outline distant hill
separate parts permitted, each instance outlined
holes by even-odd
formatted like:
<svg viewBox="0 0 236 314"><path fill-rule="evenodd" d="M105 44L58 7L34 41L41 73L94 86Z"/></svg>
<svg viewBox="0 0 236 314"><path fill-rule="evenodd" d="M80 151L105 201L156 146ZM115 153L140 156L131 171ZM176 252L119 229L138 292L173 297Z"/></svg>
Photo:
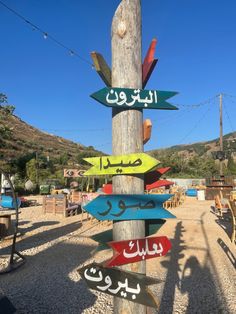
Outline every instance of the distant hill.
<svg viewBox="0 0 236 314"><path fill-rule="evenodd" d="M164 166L169 166L173 169L169 174L169 176L175 175L181 177L204 177L213 175L219 173L219 169L218 162L219 162L216 158L217 151L221 150L220 149L219 138L213 140L204 142L200 142L191 144L183 145L179 145L173 146L169 148L163 149L158 149L147 152L154 157L160 160ZM229 175L236 175L236 132L233 132L223 136L223 144L225 156L224 165L224 174Z"/></svg>
<svg viewBox="0 0 236 314"><path fill-rule="evenodd" d="M43 132L21 120L21 119L4 108L4 106L0 106L0 162L3 163L18 159L26 155L37 153L39 157L42 156L52 159L64 159L68 165L80 164L82 157L101 155L102 152L97 151L91 146L87 147L81 144L72 142L61 137Z"/></svg>
<svg viewBox="0 0 236 314"><path fill-rule="evenodd" d="M23 178L29 176L33 178L35 175L32 171L36 166L32 163L26 167L27 162L36 158L36 152L39 164L38 168L45 169L40 172L42 179L50 175L55 176L56 173L66 167L75 167L84 168L89 167L87 163L83 161L83 158L103 155L102 151L97 151L91 146L85 146L79 143L75 143L58 136L52 135L42 131L28 124L15 115L6 106L0 106L0 166L12 163L16 170L22 172L21 177ZM167 176L185 177L205 177L214 175L219 173L219 166L217 165L216 152L219 151L219 138L209 141L185 145L177 145L169 148L152 150L147 153L161 161L161 165L171 167L171 170ZM227 134L223 138L224 150L225 154L224 169L225 174L232 174L236 175L236 132ZM48 160L52 162L49 174L49 167ZM22 159L24 164L22 167ZM31 175L29 174L31 168Z"/></svg>

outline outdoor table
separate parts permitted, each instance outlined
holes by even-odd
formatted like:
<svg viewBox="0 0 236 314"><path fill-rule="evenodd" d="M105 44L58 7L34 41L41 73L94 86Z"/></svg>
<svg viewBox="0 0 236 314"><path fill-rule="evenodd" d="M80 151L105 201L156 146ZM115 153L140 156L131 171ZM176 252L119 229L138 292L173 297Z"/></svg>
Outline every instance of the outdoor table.
<svg viewBox="0 0 236 314"><path fill-rule="evenodd" d="M0 238L4 238L8 233L11 227L11 215L15 215L16 214L16 210L11 210L13 209L8 210L4 209L0 209Z"/></svg>

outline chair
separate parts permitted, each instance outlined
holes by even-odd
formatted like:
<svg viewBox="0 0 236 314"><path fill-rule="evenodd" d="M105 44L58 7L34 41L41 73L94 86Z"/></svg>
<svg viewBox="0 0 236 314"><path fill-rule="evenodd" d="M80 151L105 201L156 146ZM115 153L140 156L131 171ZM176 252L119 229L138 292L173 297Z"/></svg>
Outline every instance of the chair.
<svg viewBox="0 0 236 314"><path fill-rule="evenodd" d="M219 198L221 197L218 195L216 195L215 198L215 209L218 210L218 213L220 217L223 217L223 214L227 213L229 209L228 200L223 198Z"/></svg>

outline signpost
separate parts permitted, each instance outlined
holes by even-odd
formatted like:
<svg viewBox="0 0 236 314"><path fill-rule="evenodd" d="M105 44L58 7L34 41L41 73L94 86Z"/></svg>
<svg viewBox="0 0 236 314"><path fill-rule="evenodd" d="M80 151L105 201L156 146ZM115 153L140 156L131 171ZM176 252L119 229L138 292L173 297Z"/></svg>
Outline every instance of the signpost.
<svg viewBox="0 0 236 314"><path fill-rule="evenodd" d="M95 241L98 242L98 246L93 252L102 250L109 249L108 242L110 242L113 240L112 231L111 229L92 235L90 238ZM163 219L158 219L152 220L154 219L150 220L145 220L146 228L146 234L144 235L149 236L155 234L164 224L167 221Z"/></svg>
<svg viewBox="0 0 236 314"><path fill-rule="evenodd" d="M108 244L113 250L114 254L112 258L105 263L105 266L108 267L118 266L152 258L159 257L163 256L167 254L171 247L171 243L167 237L163 236L159 237L152 237L146 238L121 241L116 242L116 241L109 242Z"/></svg>
<svg viewBox="0 0 236 314"><path fill-rule="evenodd" d="M122 271L118 269L114 268L105 268L101 265L93 263L78 270L78 271L89 287L98 291L107 293L113 296L141 304L151 307L157 307L159 303L147 287L150 285L161 283L162 281L141 274Z"/></svg>
<svg viewBox="0 0 236 314"><path fill-rule="evenodd" d="M113 175L118 174L135 174L144 173L152 169L157 166L160 162L154 158L144 153L138 153L134 154L130 154L117 156L107 156L99 157L85 158L83 159L93 165L90 169L85 172L84 175L105 175L109 174Z"/></svg>
<svg viewBox="0 0 236 314"><path fill-rule="evenodd" d="M137 88L138 89L122 88L110 88L106 87L94 93L90 96L102 104L109 107L122 108L126 109L130 108L151 109L156 109L175 110L178 108L173 105L169 104L166 100L176 95L178 92L159 91L153 90L144 90Z"/></svg>
<svg viewBox="0 0 236 314"><path fill-rule="evenodd" d="M107 266L121 265L120 269L104 267L96 264L91 264L80 269L79 272L91 288L110 294L114 296L114 314L122 313L129 314L146 314L146 306L157 307L158 303L146 286L160 282L146 276L146 268L145 259L164 255L170 248L170 241L165 237L145 238L150 230L151 225L155 228L155 224L164 224L157 218L175 218L172 214L163 208L163 203L170 198L171 194L151 195L144 194L144 173L152 170L158 165L159 161L143 153L143 144L150 138L150 134L145 136L143 122L143 109L157 109L174 110L178 108L165 101L178 93L165 91L149 90L143 90L157 62L154 58L156 40L152 41L142 67L141 56L141 0L121 0L112 21L112 67L111 71L102 56L96 52L92 54L96 70L108 87L101 89L90 96L104 105L112 108L112 156L106 156L90 158L84 158L93 166L83 175L104 175L109 174L114 175L112 181L113 195L101 195L85 206L85 209L98 219L103 220L113 220L113 241L111 245L117 252L112 260L108 262Z"/></svg>
<svg viewBox="0 0 236 314"><path fill-rule="evenodd" d="M175 218L175 216L165 209L163 207L163 203L169 199L173 195L169 194L157 194L129 195L124 195L122 194L118 195L113 194L111 195L100 195L84 206L84 209L97 219L100 220L111 220L115 221L124 220L139 220L167 218Z"/></svg>

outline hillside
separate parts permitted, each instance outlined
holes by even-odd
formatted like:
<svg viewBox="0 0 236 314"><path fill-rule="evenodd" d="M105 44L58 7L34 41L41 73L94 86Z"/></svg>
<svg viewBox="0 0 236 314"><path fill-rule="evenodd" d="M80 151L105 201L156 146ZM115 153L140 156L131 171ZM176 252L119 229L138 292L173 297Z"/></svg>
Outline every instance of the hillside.
<svg viewBox="0 0 236 314"><path fill-rule="evenodd" d="M205 177L219 174L219 160L217 160L217 153L220 149L219 138L213 140L204 142L200 142L192 144L184 145L179 145L173 146L169 148L163 149L158 149L150 151L148 153L161 161L163 166L169 166L173 169L169 174L169 176L176 175L174 176L183 177L187 176L192 177ZM236 175L236 131L223 136L223 144L225 156L224 165L224 175Z"/></svg>
<svg viewBox="0 0 236 314"><path fill-rule="evenodd" d="M46 158L50 160L59 161L59 159L63 160L68 165L80 164L82 157L99 155L102 153L95 150L91 146L87 147L81 144L72 142L61 137L52 135L41 131L23 121L18 117L10 112L4 107L0 105L0 154L1 164L7 162L11 162L27 155L36 155L40 158Z"/></svg>
<svg viewBox="0 0 236 314"><path fill-rule="evenodd" d="M0 106L0 166L5 165L10 165L10 170L15 173L20 173L21 178L29 177L33 180L37 176L35 168L41 169L39 181L47 177L61 177L63 168L68 167L76 167L85 168L87 163L82 160L86 157L92 157L102 155L102 152L94 150L92 146L87 147L81 144L70 141L60 137L43 132L34 127L27 124L14 114L8 107ZM166 166L171 167L171 171L167 174L170 176L183 177L205 177L215 175L219 173L219 166L216 159L216 152L219 151L219 139L215 139L210 141L196 143L189 145L179 145L164 149L160 149L149 151L148 153L162 162L162 166ZM223 141L225 154L224 167L224 174L228 175L236 174L236 132L227 134L223 137Z"/></svg>

